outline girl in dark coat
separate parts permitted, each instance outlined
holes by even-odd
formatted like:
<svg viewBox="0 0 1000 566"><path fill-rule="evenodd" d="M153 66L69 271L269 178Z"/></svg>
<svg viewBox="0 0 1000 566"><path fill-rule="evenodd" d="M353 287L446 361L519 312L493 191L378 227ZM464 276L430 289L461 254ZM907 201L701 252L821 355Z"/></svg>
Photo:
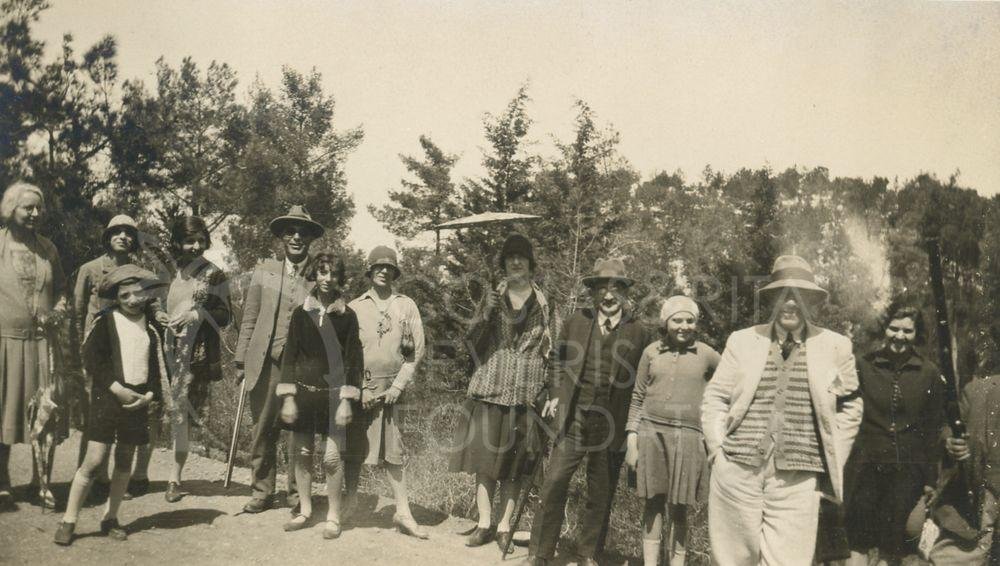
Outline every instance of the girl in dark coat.
<svg viewBox="0 0 1000 566"><path fill-rule="evenodd" d="M150 287L156 285L155 275L132 264L126 264L111 271L100 286L102 297L116 300L115 307L99 316L85 338L83 347L85 368L93 382L87 434L88 442L86 455L73 480L64 517L55 534L54 542L61 545L71 544L78 515L99 467L113 444L116 444L114 470L108 500L101 525L101 533L117 540L124 540L128 537L116 518L131 475L133 457L136 447L149 444L148 407L160 394L162 383L167 377L162 333L157 323L146 315L146 307L150 299Z"/></svg>
<svg viewBox="0 0 1000 566"><path fill-rule="evenodd" d="M275 394L283 399L280 417L284 427L293 432L291 453L296 456L295 479L299 493L300 511L283 527L287 532L304 528L313 510L311 498L314 435L321 434L325 445L323 463L327 480L328 510L323 535L326 539L338 538L341 531L341 486L344 479L344 467L340 452L352 441L346 428L351 423L354 411L350 403L360 401L364 363L357 316L346 304L342 294L345 276L343 263L330 253L319 253L312 262L312 271L306 278L315 281L313 293L292 313L281 368L281 379Z"/></svg>
<svg viewBox="0 0 1000 566"><path fill-rule="evenodd" d="M934 486L940 453L937 446L943 421L943 388L936 365L921 356L914 347L924 341L924 325L920 311L911 307L899 307L890 310L884 326L884 341L881 347L859 360L859 378L864 407L863 419L845 470L845 500L849 541L852 549L851 564L868 564L868 553L877 549L880 563L897 564L912 550L904 537L906 519L927 486Z"/></svg>

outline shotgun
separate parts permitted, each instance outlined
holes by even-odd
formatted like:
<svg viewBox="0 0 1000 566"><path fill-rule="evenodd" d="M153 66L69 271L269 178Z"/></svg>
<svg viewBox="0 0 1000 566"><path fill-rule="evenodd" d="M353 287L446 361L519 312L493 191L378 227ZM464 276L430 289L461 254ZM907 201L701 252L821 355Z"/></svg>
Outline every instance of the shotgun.
<svg viewBox="0 0 1000 566"><path fill-rule="evenodd" d="M959 398L958 381L954 363L952 344L953 339L950 327L947 304L943 280L939 237L933 236L926 239L932 292L935 308L937 337L938 341L939 366L945 386L945 409L949 427L954 437L960 437L966 434L966 427L959 409L958 402Z"/></svg>
<svg viewBox="0 0 1000 566"><path fill-rule="evenodd" d="M967 436L967 428L961 414L959 403L959 385L953 352L954 337L951 331L944 286L940 247L940 238L936 234L926 238L932 294L934 298L938 344L939 366L945 394L945 415L953 438L962 438ZM976 528L980 527L980 514L974 510L979 510L978 492L972 479L972 473L967 460L957 463L959 480L963 482L963 489L973 510L967 517Z"/></svg>

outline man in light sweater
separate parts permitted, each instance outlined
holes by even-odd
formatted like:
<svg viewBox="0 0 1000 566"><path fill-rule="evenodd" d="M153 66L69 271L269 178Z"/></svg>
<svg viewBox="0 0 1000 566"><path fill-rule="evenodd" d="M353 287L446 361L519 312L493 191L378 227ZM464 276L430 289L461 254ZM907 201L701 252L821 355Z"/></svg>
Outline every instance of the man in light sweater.
<svg viewBox="0 0 1000 566"><path fill-rule="evenodd" d="M728 340L720 362L705 392L702 407L702 424L712 468L709 502L709 530L713 562L721 566L767 565L774 566L806 566L812 562L816 541L820 494L825 493L841 502L843 494L843 468L860 425L862 408L852 344L846 337L810 323L810 314L827 299L827 292L816 284L809 264L798 256L781 256L776 260L769 284L759 290L760 304L774 308L771 322L734 332Z"/></svg>

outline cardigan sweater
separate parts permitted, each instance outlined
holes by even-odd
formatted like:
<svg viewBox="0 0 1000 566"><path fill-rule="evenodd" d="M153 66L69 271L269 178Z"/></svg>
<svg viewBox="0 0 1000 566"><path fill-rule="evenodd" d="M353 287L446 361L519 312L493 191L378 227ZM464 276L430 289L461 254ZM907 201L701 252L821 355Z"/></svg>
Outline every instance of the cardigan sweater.
<svg viewBox="0 0 1000 566"><path fill-rule="evenodd" d="M639 365L635 388L632 395L627 426L628 432L637 432L640 421L644 419L655 423L701 430L701 420L700 409L705 386L718 364L720 357L719 353L699 340L687 347L677 347L658 341L648 346L643 352Z"/></svg>
<svg viewBox="0 0 1000 566"><path fill-rule="evenodd" d="M162 398L162 386L164 379L168 377L165 361L162 332L154 320L147 318L146 331L149 338L148 345L148 372L145 387L137 387L126 382L122 366L122 348L132 348L133 344L122 344L114 319L110 311L97 317L91 329L86 336L83 347L84 367L93 382L91 393L92 404L99 407L112 404L116 407L120 404L110 388L114 382L135 390L152 391L156 400Z"/></svg>

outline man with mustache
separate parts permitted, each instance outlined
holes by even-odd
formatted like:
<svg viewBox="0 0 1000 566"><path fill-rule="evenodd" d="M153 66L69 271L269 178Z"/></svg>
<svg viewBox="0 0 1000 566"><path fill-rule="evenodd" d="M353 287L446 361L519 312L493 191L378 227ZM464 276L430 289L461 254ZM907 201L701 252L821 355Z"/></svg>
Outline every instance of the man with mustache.
<svg viewBox="0 0 1000 566"><path fill-rule="evenodd" d="M525 565L545 565L553 558L564 518L569 482L580 463L587 458L587 510L581 514L580 536L576 544L581 566L594 566L605 537L612 499L624 456L625 427L631 396L642 351L652 341L647 331L626 309L628 289L634 281L627 277L621 259L597 260L593 275L584 278L583 283L590 291L593 307L575 313L564 323L557 341L547 389L549 399L543 407L542 417L554 417L554 425L549 429L554 441L541 494L541 505L536 513L532 529L529 553Z"/></svg>
<svg viewBox="0 0 1000 566"><path fill-rule="evenodd" d="M843 497L843 468L860 425L862 410L855 360L850 339L809 322L810 314L826 300L828 293L817 285L808 262L797 256L780 256L775 263L769 284L757 291L761 304L772 307L772 321L733 333L728 340L720 362L704 393L701 420L712 469L709 502L709 531L713 563L723 566L756 564L788 566L809 565L814 556L821 491L841 502Z"/></svg>
<svg viewBox="0 0 1000 566"><path fill-rule="evenodd" d="M271 232L283 242L284 260L269 258L259 263L252 274L245 301L235 357L238 379L245 379L254 426L251 450L252 480L252 499L243 507L246 513L259 513L273 506L272 497L275 492L277 444L280 431L278 420L282 400L275 396L281 373L280 367L292 311L304 302L314 285L304 278L310 244L324 233L324 228L312 219L302 206L292 206L289 213L270 221ZM297 504L294 487L294 472L289 469L288 504L294 508ZM291 468L295 459L289 458Z"/></svg>

